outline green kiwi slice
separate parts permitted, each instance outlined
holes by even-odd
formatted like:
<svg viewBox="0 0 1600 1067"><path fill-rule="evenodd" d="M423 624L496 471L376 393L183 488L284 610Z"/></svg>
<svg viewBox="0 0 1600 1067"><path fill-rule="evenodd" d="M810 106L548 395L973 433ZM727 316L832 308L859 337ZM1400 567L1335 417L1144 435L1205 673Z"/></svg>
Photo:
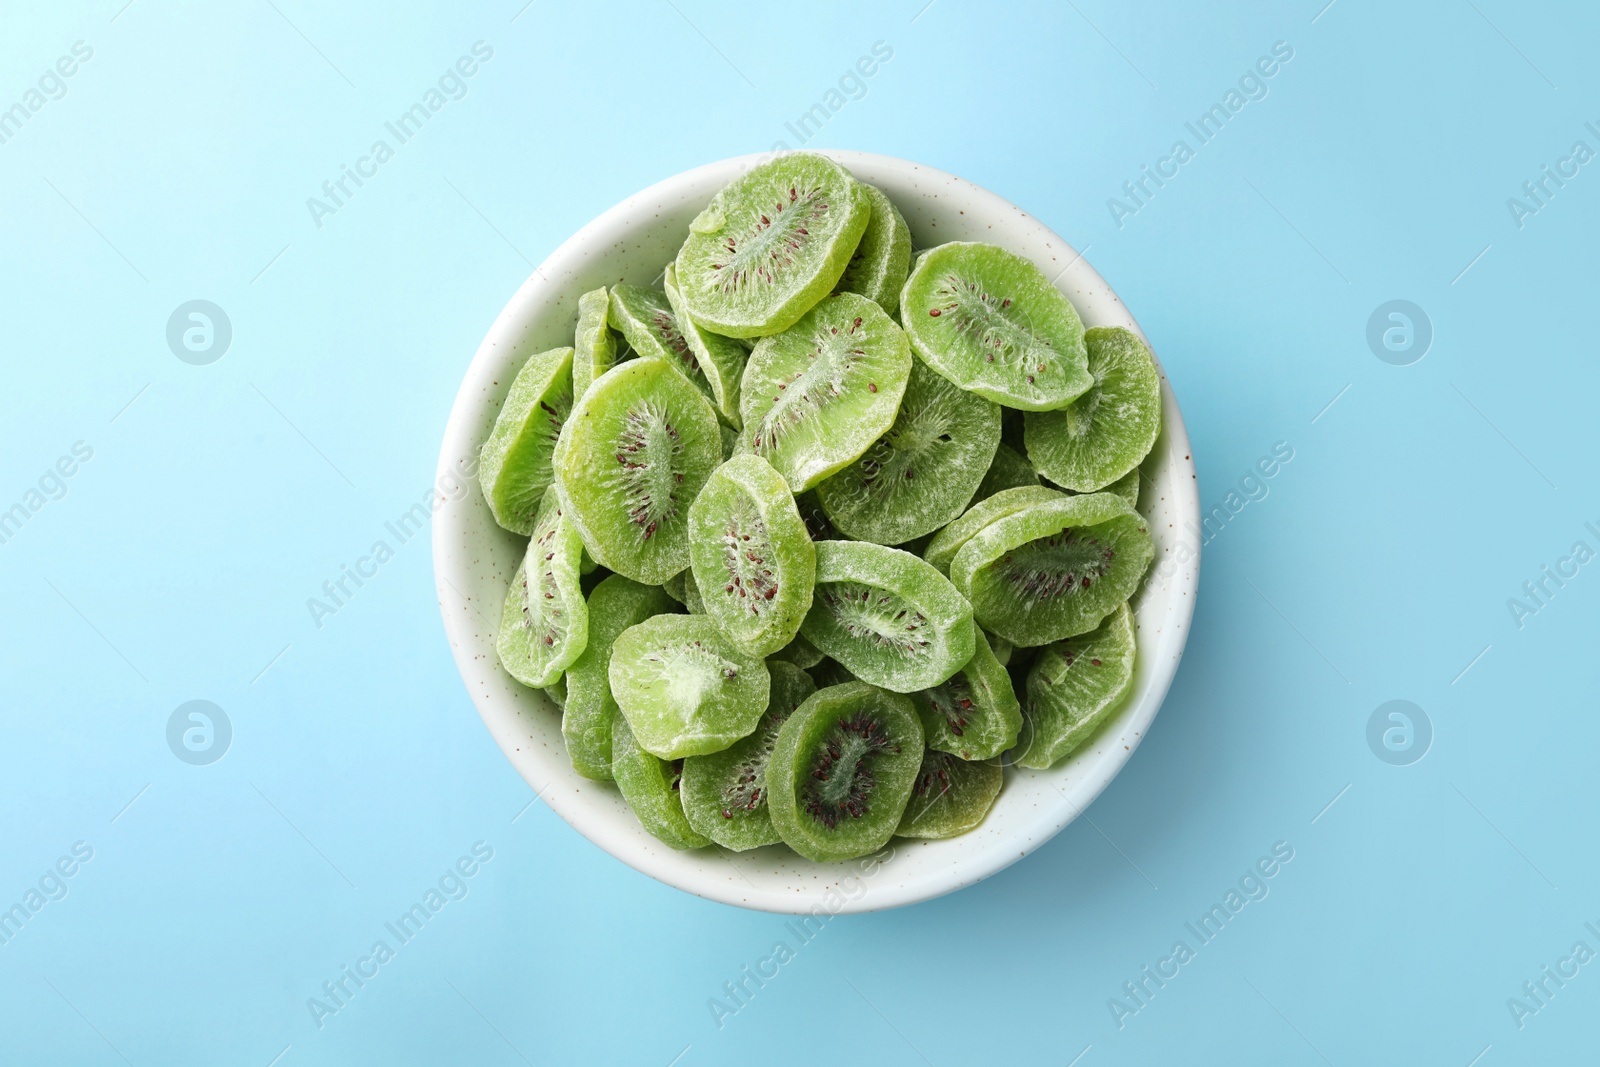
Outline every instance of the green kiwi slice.
<svg viewBox="0 0 1600 1067"><path fill-rule="evenodd" d="M588 641L583 651L566 670L562 722L562 730L571 763L582 776L597 780L612 779L612 744L613 722L618 716L609 681L609 664L614 641L624 630L659 613L673 610L673 602L661 588L640 584L619 575L609 575L595 585L587 599Z"/></svg>
<svg viewBox="0 0 1600 1067"><path fill-rule="evenodd" d="M956 384L1004 405L1025 410L1049 410L1065 406L1094 384L1088 372L1082 323L1072 304L1031 261L991 244L954 242L926 250L916 262L901 295L901 319L916 351L935 369Z"/></svg>
<svg viewBox="0 0 1600 1067"><path fill-rule="evenodd" d="M857 681L853 674L843 666L831 658L824 657L808 671L818 688L826 688L851 682Z"/></svg>
<svg viewBox="0 0 1600 1067"><path fill-rule="evenodd" d="M984 635L997 662L1004 667L1008 667L1011 663L1015 647L1011 642L996 635L990 634L985 631Z"/></svg>
<svg viewBox="0 0 1600 1067"><path fill-rule="evenodd" d="M1027 453L1040 474L1054 483L1079 492L1099 491L1136 469L1154 445L1160 430L1161 392L1159 376L1151 352L1133 332L1119 327L1096 327L1085 332L1089 372L1095 382L1086 392L1058 411L1029 411L1025 417L1025 438Z"/></svg>
<svg viewBox="0 0 1600 1067"><path fill-rule="evenodd" d="M815 491L795 495L796 505L812 540L817 541L843 539L842 535L833 527L817 499Z"/></svg>
<svg viewBox="0 0 1600 1067"><path fill-rule="evenodd" d="M974 502L981 501L1007 489L1039 485L1040 481L1032 466L1023 455L1002 441L997 447L991 464L973 498Z"/></svg>
<svg viewBox="0 0 1600 1067"><path fill-rule="evenodd" d="M1051 500L993 522L964 544L950 563L950 581L971 603L975 617L983 627L1021 646L1043 645L1090 631L1134 593L1155 552L1145 519L1118 496L1103 492Z"/></svg>
<svg viewBox="0 0 1600 1067"><path fill-rule="evenodd" d="M850 538L890 545L902 544L942 527L963 513L986 473L1000 439L1000 407L957 386L914 359L894 425L852 464L818 484L814 492L833 526Z"/></svg>
<svg viewBox="0 0 1600 1067"><path fill-rule="evenodd" d="M771 655L768 660L777 659L785 661L807 670L820 664L824 658L823 653L797 632L791 643Z"/></svg>
<svg viewBox="0 0 1600 1067"><path fill-rule="evenodd" d="M655 358L668 363L715 404L716 400L712 386L664 291L619 283L611 289L608 320L612 328L621 333L633 350L642 358Z"/></svg>
<svg viewBox="0 0 1600 1067"><path fill-rule="evenodd" d="M686 569L666 581L662 586L668 595L683 605L690 614L705 614L705 608L691 570Z"/></svg>
<svg viewBox="0 0 1600 1067"><path fill-rule="evenodd" d="M740 424L740 383L749 352L736 340L718 335L702 328L688 315L676 282L675 265L669 262L663 273L664 290L682 339L687 343L695 361L696 370L709 387L710 397L720 416L736 431Z"/></svg>
<svg viewBox="0 0 1600 1067"><path fill-rule="evenodd" d="M564 673L549 685L541 689L558 709L564 709L566 701L566 680Z"/></svg>
<svg viewBox="0 0 1600 1067"><path fill-rule="evenodd" d="M785 332L761 339L748 360L741 388L742 429L739 449L763 456L785 477L794 492L800 493L852 463L893 425L911 371L912 357L904 332L874 303L856 294L843 293L825 298Z"/></svg>
<svg viewBox="0 0 1600 1067"><path fill-rule="evenodd" d="M646 584L659 584L689 565L688 507L721 459L721 440L712 406L698 390L661 359L639 359L620 364L593 382L568 418L555 448L554 462L565 509L591 555L606 568Z"/></svg>
<svg viewBox="0 0 1600 1067"><path fill-rule="evenodd" d="M789 645L811 605L815 570L815 550L784 478L757 454L743 454L724 463L710 477L691 506L689 516L691 575L707 614L733 642L756 656L770 655Z"/></svg>
<svg viewBox="0 0 1600 1067"><path fill-rule="evenodd" d="M573 407L571 371L573 348L560 348L530 356L519 370L491 432L480 450L478 478L491 512L501 526L519 534L530 535L546 488L552 483L552 454L559 434Z"/></svg>
<svg viewBox="0 0 1600 1067"><path fill-rule="evenodd" d="M754 732L721 752L685 758L679 794L689 823L698 832L721 846L737 851L778 843L782 838L772 824L767 804L766 768L782 724L817 689L809 676L800 668L781 660L769 660L771 687L768 705Z"/></svg>
<svg viewBox="0 0 1600 1067"><path fill-rule="evenodd" d="M924 550L923 558L943 574L948 574L951 561L962 546L984 528L1003 517L1023 512L1037 505L1066 498L1066 494L1042 486L1034 485L1004 490L992 496L976 502L962 515L937 532Z"/></svg>
<svg viewBox="0 0 1600 1067"><path fill-rule="evenodd" d="M554 487L546 489L525 555L514 576L504 604L496 648L504 668L526 686L541 688L552 685L586 648L588 637L588 612L581 590L579 569L583 546L575 528L565 519Z"/></svg>
<svg viewBox="0 0 1600 1067"><path fill-rule="evenodd" d="M911 695L922 722L927 746L966 760L990 759L1015 746L1022 721L1021 709L1008 672L997 658L983 630L976 630L976 649L970 660L945 682Z"/></svg>
<svg viewBox="0 0 1600 1067"><path fill-rule="evenodd" d="M898 693L911 693L943 683L973 657L976 639L971 607L944 576L923 560L905 551L865 542L829 541L816 544L816 584L811 607L801 628L806 639L861 680Z"/></svg>
<svg viewBox="0 0 1600 1067"><path fill-rule="evenodd" d="M867 227L838 284L838 290L857 293L877 303L892 317L898 309L901 290L910 272L911 258L911 237L908 225L899 210L883 192L870 184L859 183L870 204L871 213Z"/></svg>
<svg viewBox="0 0 1600 1067"><path fill-rule="evenodd" d="M754 167L725 186L690 224L691 232L675 260L677 277L689 315L704 328L733 338L762 336L786 330L836 286L869 223L872 209L864 188L840 165L815 153L789 153Z"/></svg>
<svg viewBox="0 0 1600 1067"><path fill-rule="evenodd" d="M702 615L661 614L630 627L615 638L608 670L611 692L641 747L666 760L720 751L753 731L769 699L769 673L762 658L749 654L724 636L714 621Z"/></svg>
<svg viewBox="0 0 1600 1067"><path fill-rule="evenodd" d="M693 829L684 813L680 789L683 761L660 759L639 745L624 717L616 716L613 723L612 765L618 788L643 827L653 836L675 849L688 850L708 846L711 842Z"/></svg>
<svg viewBox="0 0 1600 1067"><path fill-rule="evenodd" d="M1124 499L1130 506L1137 509L1139 496L1141 488L1141 470L1136 466L1126 474L1104 487L1104 491L1112 493Z"/></svg>
<svg viewBox="0 0 1600 1067"><path fill-rule="evenodd" d="M767 766L768 805L773 823L784 842L801 855L819 862L839 861L869 854L881 848L897 830L925 751L921 726L908 698L857 681L822 689L807 699L781 726Z"/></svg>
<svg viewBox="0 0 1600 1067"><path fill-rule="evenodd" d="M1080 746L1108 718L1132 688L1136 647L1131 609L1123 603L1093 631L1045 647L1034 662L1027 679L1023 729L1016 760L1019 766L1047 770Z"/></svg>
<svg viewBox="0 0 1600 1067"><path fill-rule="evenodd" d="M607 289L603 286L581 295L578 302L579 315L575 333L575 341L572 368L574 400L581 398L593 380L606 372L617 362L619 354L615 336L608 325L610 298Z"/></svg>
<svg viewBox="0 0 1600 1067"><path fill-rule="evenodd" d="M925 753L896 834L902 837L933 839L949 838L968 832L980 824L992 806L1003 784L1004 772L1000 765L984 762L970 762L930 747Z"/></svg>

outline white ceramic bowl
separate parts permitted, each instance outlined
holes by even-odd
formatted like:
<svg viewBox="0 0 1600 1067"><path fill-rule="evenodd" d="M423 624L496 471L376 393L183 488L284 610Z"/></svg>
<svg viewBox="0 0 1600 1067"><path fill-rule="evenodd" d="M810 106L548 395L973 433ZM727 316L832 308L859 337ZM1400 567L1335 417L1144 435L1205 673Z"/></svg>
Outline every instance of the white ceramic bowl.
<svg viewBox="0 0 1600 1067"><path fill-rule="evenodd" d="M556 708L541 693L518 684L498 664L494 644L505 591L526 543L496 526L479 491L440 493L433 528L436 583L444 624L459 671L485 724L506 756L543 801L588 839L632 867L677 888L730 905L779 912L863 912L923 901L972 884L1036 850L1079 815L1121 769L1148 730L1175 674L1185 644L1197 589L1199 562L1197 490L1188 439L1175 397L1162 373L1164 431L1145 467L1141 504L1156 542L1156 560L1136 603L1138 655L1134 694L1091 742L1048 773L1010 768L1000 798L980 828L954 839L922 842L896 839L876 858L832 865L815 864L777 846L737 854L713 848L676 852L645 833L613 785L583 779L569 765ZM455 486L488 433L516 371L526 354L572 343L578 295L595 287L622 282L650 285L683 242L689 221L725 183L767 156L745 156L698 167L647 188L605 212L564 243L525 281L495 321L470 364L449 417L438 466L439 486ZM1032 259L1075 304L1086 325L1139 326L1109 286L1064 240L1011 203L958 177L904 160L858 152L829 151L857 177L883 189L905 214L917 249L957 239L992 242Z"/></svg>

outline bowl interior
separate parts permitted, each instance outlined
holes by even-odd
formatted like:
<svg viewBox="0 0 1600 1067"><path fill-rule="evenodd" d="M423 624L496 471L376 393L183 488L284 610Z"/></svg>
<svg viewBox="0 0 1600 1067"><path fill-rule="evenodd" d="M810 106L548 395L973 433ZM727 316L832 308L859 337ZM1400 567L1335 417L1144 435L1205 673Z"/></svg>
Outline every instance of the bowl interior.
<svg viewBox="0 0 1600 1067"><path fill-rule="evenodd" d="M520 685L500 668L494 646L504 594L527 541L498 528L478 490L440 496L434 518L434 560L439 601L454 657L480 715L503 752L540 797L578 831L625 863L672 886L728 904L779 912L868 911L929 899L972 883L1026 856L1071 822L1115 776L1144 736L1172 680L1187 636L1199 576L1198 500L1187 434L1163 371L1164 432L1145 464L1140 509L1149 519L1157 550L1151 573L1135 601L1139 646L1134 691L1107 726L1070 758L1046 773L1008 767L1005 788L983 825L964 836L944 841L893 840L878 856L842 864L818 865L776 846L738 854L714 848L678 853L645 833L612 784L588 781L571 769L560 732L560 712L543 694ZM497 318L466 373L448 422L439 465L441 486L468 472L521 362L530 353L571 344L578 296L594 287L622 282L658 286L661 269L675 254L693 217L724 183L767 156L747 156L714 163L673 177L618 204L571 238L534 271ZM955 239L996 243L1033 260L1072 301L1087 325L1118 325L1141 331L1107 284L1066 242L1013 204L960 178L907 161L841 150L826 153L886 192L906 216L917 249Z"/></svg>

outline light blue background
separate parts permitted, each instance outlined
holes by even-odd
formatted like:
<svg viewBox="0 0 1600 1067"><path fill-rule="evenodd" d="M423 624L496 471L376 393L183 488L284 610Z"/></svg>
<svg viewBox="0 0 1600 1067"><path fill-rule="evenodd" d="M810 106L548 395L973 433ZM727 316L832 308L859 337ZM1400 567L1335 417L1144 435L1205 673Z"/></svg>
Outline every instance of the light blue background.
<svg viewBox="0 0 1600 1067"><path fill-rule="evenodd" d="M1600 171L1590 164L1519 229L1505 203L1600 121L1594 10L1579 3L1468 0L1126 5L904 0L824 9L679 0L619 4L114 1L2 5L0 107L11 106L80 39L94 55L0 150L1 509L81 440L94 455L0 550L2 906L19 899L78 840L95 854L0 952L0 1062L26 1064L765 1063L847 1054L855 1062L1442 1064L1570 1063L1596 1047L1600 964L1589 964L1519 1030L1506 1002L1600 923L1594 764L1598 569L1588 565L1519 629L1506 603L1596 525L1594 316ZM719 1030L706 1002L787 934L782 918L708 903L650 881L593 847L533 798L490 740L455 673L441 629L425 537L411 542L319 630L305 603L429 488L447 410L477 341L530 268L579 226L633 190L708 160L767 148L879 40L894 54L810 143L906 156L968 177L1030 210L1083 249L1153 338L1184 408L1208 508L1280 440L1295 457L1208 547L1189 652L1150 739L1089 813L1034 856L974 888L918 907L833 921ZM319 1030L306 1004L477 841L494 850L468 887ZM318 229L305 205L478 40L494 50L467 88ZM1255 100L1120 229L1106 201L1157 159L1278 40L1295 53ZM1120 1030L1107 1005L1279 840L1295 859ZM232 749L209 767L180 763L164 740L168 715L191 698L216 701L233 722ZM1396 297L1424 307L1436 334L1424 360L1402 368L1379 361L1364 340L1369 314ZM1417 702L1436 732L1420 763L1390 767L1367 748L1367 716L1391 698ZM163 337L174 307L201 297L226 309L235 338L216 364L180 363Z"/></svg>

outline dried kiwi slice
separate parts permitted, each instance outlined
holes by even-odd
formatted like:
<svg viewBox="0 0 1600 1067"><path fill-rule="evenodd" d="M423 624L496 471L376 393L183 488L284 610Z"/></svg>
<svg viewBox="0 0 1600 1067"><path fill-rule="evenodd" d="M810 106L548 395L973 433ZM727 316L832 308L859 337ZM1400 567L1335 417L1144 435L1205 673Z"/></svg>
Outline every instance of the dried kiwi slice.
<svg viewBox="0 0 1600 1067"><path fill-rule="evenodd" d="M610 689L609 664L614 641L624 630L655 615L674 610L672 599L660 588L642 585L619 575L610 575L596 584L587 598L588 641L582 653L567 669L561 728L574 769L589 779L611 780L613 721L620 717Z"/></svg>
<svg viewBox="0 0 1600 1067"><path fill-rule="evenodd" d="M902 292L901 317L915 350L935 369L955 383L1006 406L1027 410L1051 410L1069 403L1094 384L1087 370L1083 326L1071 303L1032 262L994 245L955 241L925 251L917 261Z"/></svg>
<svg viewBox="0 0 1600 1067"><path fill-rule="evenodd" d="M698 615L661 614L631 627L615 638L608 670L611 692L641 747L665 760L720 751L753 731L769 700L769 673L763 660L744 651L727 639L711 619Z"/></svg>
<svg viewBox="0 0 1600 1067"><path fill-rule="evenodd" d="M1026 687L1025 721L1016 759L1018 766L1047 770L1080 746L1112 713L1132 688L1136 647L1131 609L1124 603L1094 631L1053 644L1041 650L1028 675Z"/></svg>
<svg viewBox="0 0 1600 1067"><path fill-rule="evenodd" d="M817 541L843 539L841 534L833 527L817 500L815 492L796 494L796 505L812 540Z"/></svg>
<svg viewBox="0 0 1600 1067"><path fill-rule="evenodd" d="M760 340L747 363L741 389L742 430L739 448L767 458L798 494L850 464L893 425L913 362L904 332L876 304L856 294L844 293L826 298L785 332Z"/></svg>
<svg viewBox="0 0 1600 1067"><path fill-rule="evenodd" d="M504 604L496 648L503 666L519 681L536 689L552 685L586 648L588 637L588 609L581 593L579 572L582 544L575 528L565 519L554 487L546 490L523 561L515 573Z"/></svg>
<svg viewBox="0 0 1600 1067"><path fill-rule="evenodd" d="M669 262L663 273L664 290L678 329L694 358L697 370L709 388L712 401L720 417L736 430L740 424L740 383L749 352L736 340L718 335L702 328L688 315L676 282L675 265Z"/></svg>
<svg viewBox="0 0 1600 1067"><path fill-rule="evenodd" d="M691 346L664 291L619 283L611 289L608 319L611 326L623 335L633 350L642 358L655 358L670 364L715 404L713 389L702 368L697 355Z"/></svg>
<svg viewBox="0 0 1600 1067"><path fill-rule="evenodd" d="M619 364L592 384L567 420L554 453L557 480L568 517L577 527L590 554L606 568L646 584L660 584L689 565L687 531L689 506L722 456L716 417L706 397L661 359L640 359Z"/></svg>
<svg viewBox="0 0 1600 1067"><path fill-rule="evenodd" d="M960 517L939 531L924 549L923 558L942 573L948 574L950 563L960 548L977 533L1000 518L1025 511L1037 505L1065 498L1066 494L1044 487L1035 485L1004 490L991 497L976 502Z"/></svg>
<svg viewBox="0 0 1600 1067"><path fill-rule="evenodd" d="M1062 409L1047 412L1031 411L1025 417L1026 451L1040 474L1054 483L1079 492L1093 492L1106 487L1136 468L1150 451L1160 431L1161 391L1159 376L1151 352L1133 332L1119 327L1096 327L1085 332L1089 369L1095 383L1083 394Z"/></svg>
<svg viewBox="0 0 1600 1067"><path fill-rule="evenodd" d="M785 154L753 168L726 185L690 224L691 232L676 259L677 278L688 312L701 326L728 337L752 337L778 333L790 327L837 284L870 221L871 207L865 190L842 166L814 153Z"/></svg>
<svg viewBox="0 0 1600 1067"><path fill-rule="evenodd" d="M990 466L972 499L975 504L1007 489L1040 485L1037 474L1024 456L1002 441L996 450Z"/></svg>
<svg viewBox="0 0 1600 1067"><path fill-rule="evenodd" d="M772 655L769 659L779 659L793 664L803 669L809 669L818 665L824 658L823 653L801 635L797 633L792 641L782 649Z"/></svg>
<svg viewBox="0 0 1600 1067"><path fill-rule="evenodd" d="M899 827L924 751L921 725L908 699L859 681L822 689L806 700L781 726L767 768L768 804L772 820L783 841L801 855L819 862L839 861L871 853L882 847Z"/></svg>
<svg viewBox="0 0 1600 1067"><path fill-rule="evenodd" d="M664 582L663 588L670 596L684 606L690 614L706 614L705 609L698 587L693 578L692 571L687 569Z"/></svg>
<svg viewBox="0 0 1600 1067"><path fill-rule="evenodd" d="M1145 519L1118 496L1103 492L1056 499L995 521L967 541L950 563L950 581L972 604L975 617L983 627L1021 646L1038 646L1093 630L1134 593L1155 552Z"/></svg>
<svg viewBox="0 0 1600 1067"><path fill-rule="evenodd" d="M896 834L903 837L937 839L953 837L967 832L979 825L992 806L1003 784L1004 772L1000 765L984 762L970 762L930 747L925 754Z"/></svg>
<svg viewBox="0 0 1600 1067"><path fill-rule="evenodd" d="M607 289L603 286L583 294L578 301L579 316L576 329L572 369L574 401L582 396L594 379L605 373L617 362L619 354L616 339L608 324L610 298Z"/></svg>
<svg viewBox="0 0 1600 1067"><path fill-rule="evenodd" d="M558 709L564 709L566 701L566 679L564 673L552 683L541 690Z"/></svg>
<svg viewBox="0 0 1600 1067"><path fill-rule="evenodd" d="M1009 667L1011 662L1015 647L1009 640L984 632L984 636L987 641L996 660L1003 667Z"/></svg>
<svg viewBox="0 0 1600 1067"><path fill-rule="evenodd" d="M909 274L911 262L911 237L908 225L899 210L883 192L872 185L860 183L869 201L871 213L867 227L838 284L838 290L857 293L877 303L890 315L894 315L899 306L900 292Z"/></svg>
<svg viewBox="0 0 1600 1067"><path fill-rule="evenodd" d="M531 533L544 493L552 481L552 455L559 434L573 406L571 371L573 348L560 348L528 357L518 373L492 429L480 451L478 479L492 513L500 526L526 536Z"/></svg>
<svg viewBox="0 0 1600 1067"><path fill-rule="evenodd" d="M1124 499L1130 506L1137 509L1139 496L1141 488L1141 470L1136 467L1122 477L1105 486L1103 491L1112 493Z"/></svg>
<svg viewBox="0 0 1600 1067"><path fill-rule="evenodd" d="M754 732L721 752L685 758L679 794L690 826L719 845L737 851L778 843L782 839L772 823L767 804L766 768L782 724L817 689L808 674L789 662L768 660L771 682L769 703Z"/></svg>
<svg viewBox="0 0 1600 1067"><path fill-rule="evenodd" d="M1021 709L1008 672L997 658L983 630L976 630L976 650L964 667L941 684L911 695L921 719L928 746L966 760L991 759L1015 745L1022 722Z"/></svg>
<svg viewBox="0 0 1600 1067"><path fill-rule="evenodd" d="M791 642L811 605L816 553L784 478L761 457L748 453L727 461L712 474L690 508L689 533L692 580L703 600L705 613L739 646L759 657L775 653Z"/></svg>
<svg viewBox="0 0 1600 1067"><path fill-rule="evenodd" d="M836 661L830 658L825 657L807 671L820 689L857 681L852 673Z"/></svg>
<svg viewBox="0 0 1600 1067"><path fill-rule="evenodd" d="M942 683L972 658L976 641L971 607L949 582L930 565L908 552L864 542L829 541L816 544L816 585L811 609L801 627L806 639L861 680L900 693L916 692Z"/></svg>
<svg viewBox="0 0 1600 1067"><path fill-rule="evenodd" d="M612 764L618 788L643 827L653 836L675 849L688 850L708 846L711 842L692 828L683 811L680 790L683 760L668 761L658 758L640 746L623 716L617 716L613 723Z"/></svg>
<svg viewBox="0 0 1600 1067"><path fill-rule="evenodd" d="M849 537L889 545L901 544L937 530L962 514L985 475L1000 439L1000 407L973 393L959 388L915 359L894 425L855 462L817 485L816 496L834 527Z"/></svg>

